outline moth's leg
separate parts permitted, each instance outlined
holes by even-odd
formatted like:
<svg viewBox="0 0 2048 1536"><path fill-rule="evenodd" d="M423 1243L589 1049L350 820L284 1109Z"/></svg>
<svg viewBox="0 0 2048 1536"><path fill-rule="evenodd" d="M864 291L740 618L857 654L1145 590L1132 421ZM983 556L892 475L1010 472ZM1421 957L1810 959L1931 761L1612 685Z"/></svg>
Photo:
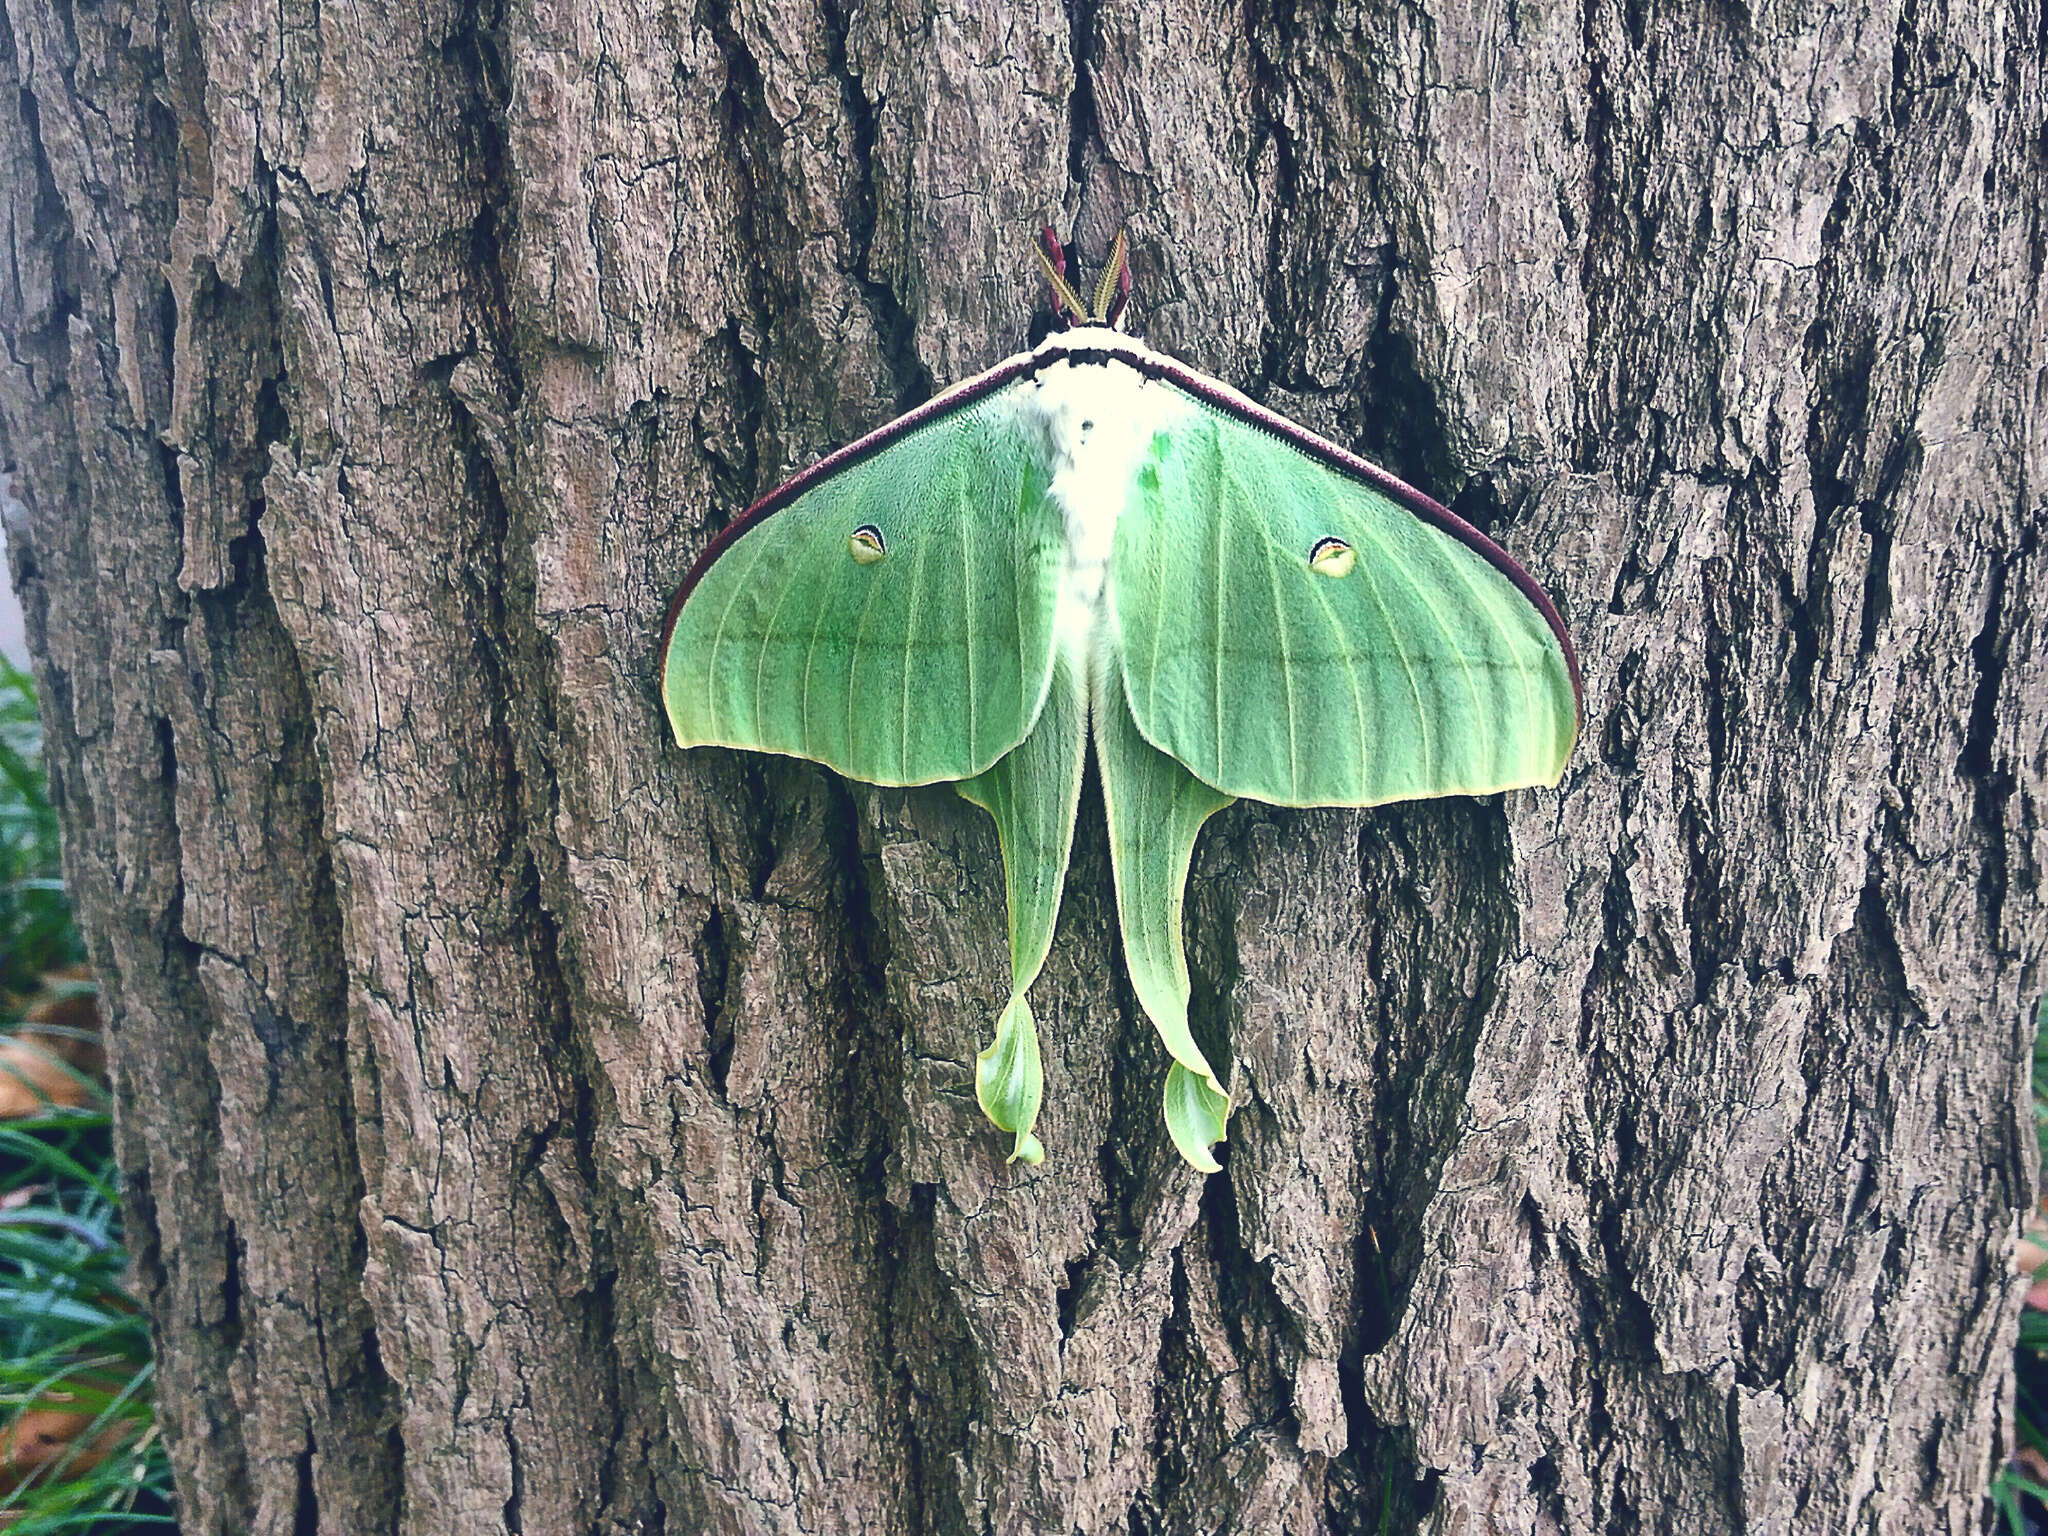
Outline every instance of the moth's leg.
<svg viewBox="0 0 2048 1536"><path fill-rule="evenodd" d="M1124 952L1133 988L1173 1059L1164 1094L1164 1114L1171 1137L1189 1163L1206 1172L1219 1168L1208 1148L1223 1137L1230 1101L1188 1029L1189 978L1182 941L1184 887L1195 841L1203 821L1233 799L1197 779L1185 767L1144 740L1132 718L1114 660L1097 667L1092 702L1092 727L1105 804Z"/></svg>
<svg viewBox="0 0 2048 1536"><path fill-rule="evenodd" d="M1050 691L1035 726L1025 740L986 772L957 786L962 796L987 810L996 822L1005 869L1014 992L998 1020L996 1039L977 1059L976 1095L989 1120L1015 1136L1011 1159L1036 1164L1044 1150L1031 1130L1042 1098L1042 1076L1035 1022L1025 994L1044 964L1050 946L1073 839L1083 767L1087 721L1087 697L1078 672L1063 657L1056 662Z"/></svg>

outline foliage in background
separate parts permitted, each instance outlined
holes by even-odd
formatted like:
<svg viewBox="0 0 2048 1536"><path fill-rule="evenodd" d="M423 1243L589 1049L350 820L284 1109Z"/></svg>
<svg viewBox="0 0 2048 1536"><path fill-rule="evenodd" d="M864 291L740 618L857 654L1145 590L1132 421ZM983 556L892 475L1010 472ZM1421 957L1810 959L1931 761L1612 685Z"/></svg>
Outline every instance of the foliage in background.
<svg viewBox="0 0 2048 1536"><path fill-rule="evenodd" d="M1992 1495L2005 1536L2035 1536L2048 1529L2048 1269L2036 1260L2048 1261L2048 1200L2039 1199L2021 1249L2020 1264L2036 1273L2022 1315L2016 1362L2015 1407L2015 1455L1993 1482ZM2048 998L2038 1010L2032 1069L2032 1087L2038 1144L2043 1168L2048 1170Z"/></svg>
<svg viewBox="0 0 2048 1536"><path fill-rule="evenodd" d="M47 796L40 750L40 728L31 678L0 656L0 998L20 999L37 992L43 975L84 959L61 878L58 823Z"/></svg>
<svg viewBox="0 0 2048 1536"><path fill-rule="evenodd" d="M0 1067L17 1098L32 1083L28 1113L0 1123L0 1453L0 1532L13 1536L88 1531L100 1535L170 1525L171 1477L153 1415L151 1343L147 1320L128 1290L107 1093L101 1082L62 1058L80 1009L60 1006L91 983L60 978L83 957L61 880L57 823L46 794L33 689L29 678L0 657L0 1030L6 1033ZM39 998L45 1020L22 1032L23 1011Z"/></svg>

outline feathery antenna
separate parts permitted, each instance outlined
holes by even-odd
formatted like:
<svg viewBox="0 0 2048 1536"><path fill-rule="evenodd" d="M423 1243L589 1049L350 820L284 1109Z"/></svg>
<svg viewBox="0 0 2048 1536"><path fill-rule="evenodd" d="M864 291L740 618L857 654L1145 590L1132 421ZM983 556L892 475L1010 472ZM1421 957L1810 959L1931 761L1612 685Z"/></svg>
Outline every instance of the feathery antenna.
<svg viewBox="0 0 2048 1536"><path fill-rule="evenodd" d="M1034 248L1053 293L1055 316L1064 324L1119 326L1127 306L1132 286L1125 233L1119 229L1090 301L1085 303L1068 277L1066 251L1049 225L1041 230L1042 243Z"/></svg>

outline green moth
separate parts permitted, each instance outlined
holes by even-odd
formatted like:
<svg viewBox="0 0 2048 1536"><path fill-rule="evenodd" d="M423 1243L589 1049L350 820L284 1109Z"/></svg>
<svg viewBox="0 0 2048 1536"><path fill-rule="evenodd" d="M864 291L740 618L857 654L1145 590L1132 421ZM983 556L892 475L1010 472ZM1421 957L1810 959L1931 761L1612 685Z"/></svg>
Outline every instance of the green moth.
<svg viewBox="0 0 2048 1536"><path fill-rule="evenodd" d="M704 551L673 600L663 644L663 699L678 742L789 754L878 786L949 783L995 818L1004 861L1014 991L976 1068L977 1099L1023 1162L1039 1162L1040 1053L1027 993L1047 957L1070 852L1087 745L1092 737L1104 797L1123 945L1133 989L1172 1058L1163 1096L1167 1129L1189 1163L1212 1172L1230 1101L1188 1028L1189 979L1181 939L1184 884L1199 827L1236 796L1284 806L1354 806L1556 783L1581 721L1578 666L1555 607L1531 577L1482 533L1394 477L1120 331L1130 280L1121 234L1090 303L1066 281L1064 253L1049 230L1040 257L1067 328L824 459L761 499Z"/></svg>

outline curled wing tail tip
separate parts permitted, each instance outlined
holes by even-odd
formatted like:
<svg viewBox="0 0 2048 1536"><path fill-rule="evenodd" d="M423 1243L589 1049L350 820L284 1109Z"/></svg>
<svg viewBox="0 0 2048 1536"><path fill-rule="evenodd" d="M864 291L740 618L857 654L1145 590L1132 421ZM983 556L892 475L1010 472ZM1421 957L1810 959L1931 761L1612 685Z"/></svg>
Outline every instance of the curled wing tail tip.
<svg viewBox="0 0 2048 1536"><path fill-rule="evenodd" d="M1231 1102L1210 1073L1198 1076L1177 1060L1169 1070L1162 1096L1162 1113L1170 1137L1185 1161L1202 1173L1220 1172L1220 1164L1209 1149L1225 1139Z"/></svg>
<svg viewBox="0 0 2048 1536"><path fill-rule="evenodd" d="M1044 1150L1032 1131L1042 1104L1043 1082L1035 1019L1022 991L1015 993L999 1017L996 1038L977 1057L975 1077L976 1099L984 1114L999 1130L1010 1132L1014 1138L1008 1161L1022 1161L1031 1166L1043 1160Z"/></svg>
<svg viewBox="0 0 2048 1536"><path fill-rule="evenodd" d="M1215 1070L1208 1062L1204 1054L1186 1034L1185 1012L1183 1009L1177 1030L1161 1030L1162 1043L1166 1045L1173 1062L1198 1079L1220 1092ZM1178 1042L1173 1038L1175 1034L1182 1037Z"/></svg>

